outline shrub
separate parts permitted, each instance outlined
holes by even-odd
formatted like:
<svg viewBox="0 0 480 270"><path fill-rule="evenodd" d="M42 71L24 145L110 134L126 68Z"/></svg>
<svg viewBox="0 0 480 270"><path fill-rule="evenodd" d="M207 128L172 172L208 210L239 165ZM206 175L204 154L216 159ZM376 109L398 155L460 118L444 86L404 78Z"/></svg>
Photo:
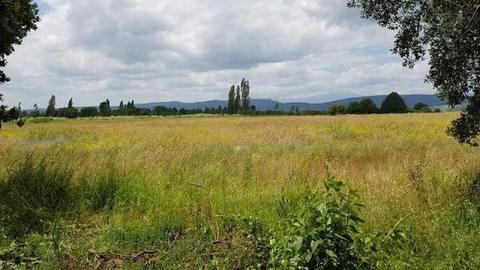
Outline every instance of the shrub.
<svg viewBox="0 0 480 270"><path fill-rule="evenodd" d="M0 221L10 236L17 238L23 237L30 232L43 232L47 229L49 221L70 211L74 207L76 200L75 192L72 186L72 179L73 173L66 167L50 165L46 160L36 163L30 154L15 170L9 172L6 179L0 182Z"/></svg>
<svg viewBox="0 0 480 270"><path fill-rule="evenodd" d="M332 104L328 109L328 114L331 115L335 115L344 114L346 111L345 105L341 104Z"/></svg>
<svg viewBox="0 0 480 270"><path fill-rule="evenodd" d="M278 269L370 269L375 266L369 257L371 253L370 246L363 244L368 242L368 237L362 234L359 229L359 224L363 222L359 215L361 205L355 202L356 196L354 192L344 193L342 189L343 184L332 179L328 179L325 183L326 190L322 192L308 190L295 204L282 201L281 211L286 217L280 224L280 228L275 237L271 242L272 247L270 261L272 267Z"/></svg>
<svg viewBox="0 0 480 270"><path fill-rule="evenodd" d="M20 118L20 119L17 120L16 125L21 128L25 125L25 121L24 120Z"/></svg>
<svg viewBox="0 0 480 270"><path fill-rule="evenodd" d="M427 104L423 103L419 102L421 103L417 103L414 107L415 112L416 111L423 112L432 112L432 108Z"/></svg>

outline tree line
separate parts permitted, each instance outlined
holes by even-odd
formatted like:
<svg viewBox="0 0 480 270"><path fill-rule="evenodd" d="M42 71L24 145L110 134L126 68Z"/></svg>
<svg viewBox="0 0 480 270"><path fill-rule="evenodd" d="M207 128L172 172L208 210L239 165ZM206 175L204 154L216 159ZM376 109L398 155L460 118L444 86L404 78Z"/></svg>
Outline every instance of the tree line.
<svg viewBox="0 0 480 270"><path fill-rule="evenodd" d="M22 111L20 103L17 107L8 108L2 104L0 107L0 122L17 121L23 117L59 117L68 118L91 117L130 116L166 116L202 114L223 115L231 115L235 114L248 115L272 115L325 115L358 114L395 113L422 112L439 112L439 109L432 109L428 104L420 103L416 104L413 108L408 108L402 97L398 93L393 92L387 96L379 108L372 100L368 98L345 105L340 103L329 106L327 110L302 110L297 106L293 106L288 110L280 110L280 104L278 103L271 109L261 111L257 110L255 106L251 105L250 90L250 84L248 80L243 79L239 86L232 85L228 94L228 99L227 106L219 106L215 108L181 109L159 106L152 109L136 107L134 99L125 103L122 100L117 107L112 107L111 103L109 99L104 100L97 106L92 106L79 108L75 108L72 97L69 101L66 107L57 108L55 95L51 96L46 111L41 111L36 103L32 111ZM19 124L23 125L23 121Z"/></svg>
<svg viewBox="0 0 480 270"><path fill-rule="evenodd" d="M373 114L380 113L385 114L398 113L421 112L440 112L440 109L435 109L431 108L428 104L422 103L417 103L412 109L408 108L408 107L402 97L397 92L392 92L386 97L379 108L377 106L369 97L360 101L355 101L351 103L347 106L341 103L333 104L329 107L327 111L329 115L350 114Z"/></svg>

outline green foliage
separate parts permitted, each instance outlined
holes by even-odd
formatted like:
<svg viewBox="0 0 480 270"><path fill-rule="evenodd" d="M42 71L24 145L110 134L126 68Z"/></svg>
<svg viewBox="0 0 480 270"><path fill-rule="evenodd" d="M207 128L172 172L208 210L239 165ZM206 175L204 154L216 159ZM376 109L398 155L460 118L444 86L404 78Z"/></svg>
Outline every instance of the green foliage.
<svg viewBox="0 0 480 270"><path fill-rule="evenodd" d="M56 98L53 94L51 98L49 101L46 112L46 115L52 117L56 116L57 114L56 107L55 109L56 103Z"/></svg>
<svg viewBox="0 0 480 270"><path fill-rule="evenodd" d="M234 110L235 114L236 114L240 113L241 109L241 91L240 86L237 86L236 93L234 101Z"/></svg>
<svg viewBox="0 0 480 270"><path fill-rule="evenodd" d="M367 98L368 99L364 99L359 102L353 102L347 107L346 112L350 114L370 114L377 113L378 109L376 105L371 99Z"/></svg>
<svg viewBox="0 0 480 270"><path fill-rule="evenodd" d="M44 232L48 227L48 222L71 211L75 205L76 201L76 195L72 183L73 172L65 166L58 166L50 163L46 160L35 162L34 157L29 155L19 164L17 168L9 172L7 177L4 181L0 181L0 225L4 226L11 237L22 237L31 232Z"/></svg>
<svg viewBox="0 0 480 270"><path fill-rule="evenodd" d="M111 106L110 108L110 103L109 99L106 99L106 101L100 103L99 108L99 112L101 116L110 116L112 115Z"/></svg>
<svg viewBox="0 0 480 270"><path fill-rule="evenodd" d="M331 115L337 115L344 114L346 111L345 105L341 104L332 104L328 109L328 114Z"/></svg>
<svg viewBox="0 0 480 270"><path fill-rule="evenodd" d="M478 137L480 133L480 97L471 98L471 104L466 107L466 112L462 112L460 118L456 119L452 122L452 126L447 130L448 134L456 138L461 144L465 143L475 147L479 146L479 139Z"/></svg>
<svg viewBox="0 0 480 270"><path fill-rule="evenodd" d="M79 112L77 108L71 107L65 107L67 108L62 108L58 109L57 114L58 117L72 118L76 118L79 116Z"/></svg>
<svg viewBox="0 0 480 270"><path fill-rule="evenodd" d="M371 269L374 265L370 257L372 252L369 246L363 244L369 240L359 229L359 225L363 222L359 214L361 205L356 202L356 194L350 190L347 194L342 189L344 184L329 178L325 183L325 191L321 192L309 190L293 205L284 199L280 202L279 213L286 218L281 222L279 231L275 234L276 238L271 241L272 248L270 262L272 267L278 269Z"/></svg>
<svg viewBox="0 0 480 270"><path fill-rule="evenodd" d="M381 112L384 113L404 113L408 112L407 107L403 99L398 93L394 92L393 92L387 96L383 102L381 106Z"/></svg>
<svg viewBox="0 0 480 270"><path fill-rule="evenodd" d="M38 13L38 5L32 0L0 0L0 31L1 35L0 44L0 68L6 67L7 62L6 57L14 51L14 45L20 45L23 39L29 31L38 29L36 25L39 20ZM4 72L0 69L0 84L9 81ZM0 100L1 102L1 95Z"/></svg>
<svg viewBox="0 0 480 270"><path fill-rule="evenodd" d="M250 85L248 80L242 79L240 87L241 91L241 110L242 114L247 115L250 111Z"/></svg>
<svg viewBox="0 0 480 270"><path fill-rule="evenodd" d="M83 107L85 108L81 108L80 113L80 117L95 117L99 115L99 112L97 107Z"/></svg>
<svg viewBox="0 0 480 270"><path fill-rule="evenodd" d="M232 85L229 92L228 96L228 100L227 109L229 114L234 114L235 112L235 85Z"/></svg>
<svg viewBox="0 0 480 270"><path fill-rule="evenodd" d="M25 121L24 120L20 118L20 119L17 120L16 125L21 128L25 125Z"/></svg>

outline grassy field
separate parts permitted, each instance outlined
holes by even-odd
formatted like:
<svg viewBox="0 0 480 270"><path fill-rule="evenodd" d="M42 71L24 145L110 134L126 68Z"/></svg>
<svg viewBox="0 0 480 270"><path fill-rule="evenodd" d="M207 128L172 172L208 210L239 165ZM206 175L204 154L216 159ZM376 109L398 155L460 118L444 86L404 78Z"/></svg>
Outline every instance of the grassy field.
<svg viewBox="0 0 480 270"><path fill-rule="evenodd" d="M29 162L45 167L47 176L52 169L72 179L78 203L48 220L44 218L37 229L28 228L15 234L9 220L0 223L0 258L34 258L38 259L42 268L85 268L110 269L114 268L197 269L225 269L257 267L259 247L251 241L238 220L253 220L267 232L273 230L278 222L278 203L281 198L295 198L308 187L321 187L328 173L357 191L364 207L360 213L366 222L360 228L367 233L388 233L399 229L403 238L386 252L379 269L478 269L480 265L480 218L475 205L479 196L471 186L476 174L480 169L480 150L458 144L444 133L456 113L422 114L321 117L255 117L123 118L79 120L57 120L46 123L29 123L22 129L8 123L0 132L0 181L7 182L28 170ZM3 212L16 203L4 200Z"/></svg>

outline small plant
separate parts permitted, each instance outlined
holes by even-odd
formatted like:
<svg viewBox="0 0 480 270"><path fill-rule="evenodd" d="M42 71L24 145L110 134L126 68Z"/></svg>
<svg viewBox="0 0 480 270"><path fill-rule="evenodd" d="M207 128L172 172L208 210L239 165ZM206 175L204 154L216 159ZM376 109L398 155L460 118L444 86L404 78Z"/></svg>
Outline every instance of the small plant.
<svg viewBox="0 0 480 270"><path fill-rule="evenodd" d="M357 195L352 191L346 193L342 191L343 183L336 181L330 177L325 183L325 191L308 190L296 203L295 208L285 206L288 202L284 199L281 204L282 215L287 215L286 219L280 222L280 228L275 238L271 240L271 249L270 264L272 268L279 269L369 269L375 265L369 257L371 251L369 246L364 244L369 240L360 232L359 225L363 221L358 214L362 206L355 201ZM286 209L295 209L286 214Z"/></svg>
<svg viewBox="0 0 480 270"><path fill-rule="evenodd" d="M21 118L17 120L16 125L21 128L25 125L25 121Z"/></svg>

